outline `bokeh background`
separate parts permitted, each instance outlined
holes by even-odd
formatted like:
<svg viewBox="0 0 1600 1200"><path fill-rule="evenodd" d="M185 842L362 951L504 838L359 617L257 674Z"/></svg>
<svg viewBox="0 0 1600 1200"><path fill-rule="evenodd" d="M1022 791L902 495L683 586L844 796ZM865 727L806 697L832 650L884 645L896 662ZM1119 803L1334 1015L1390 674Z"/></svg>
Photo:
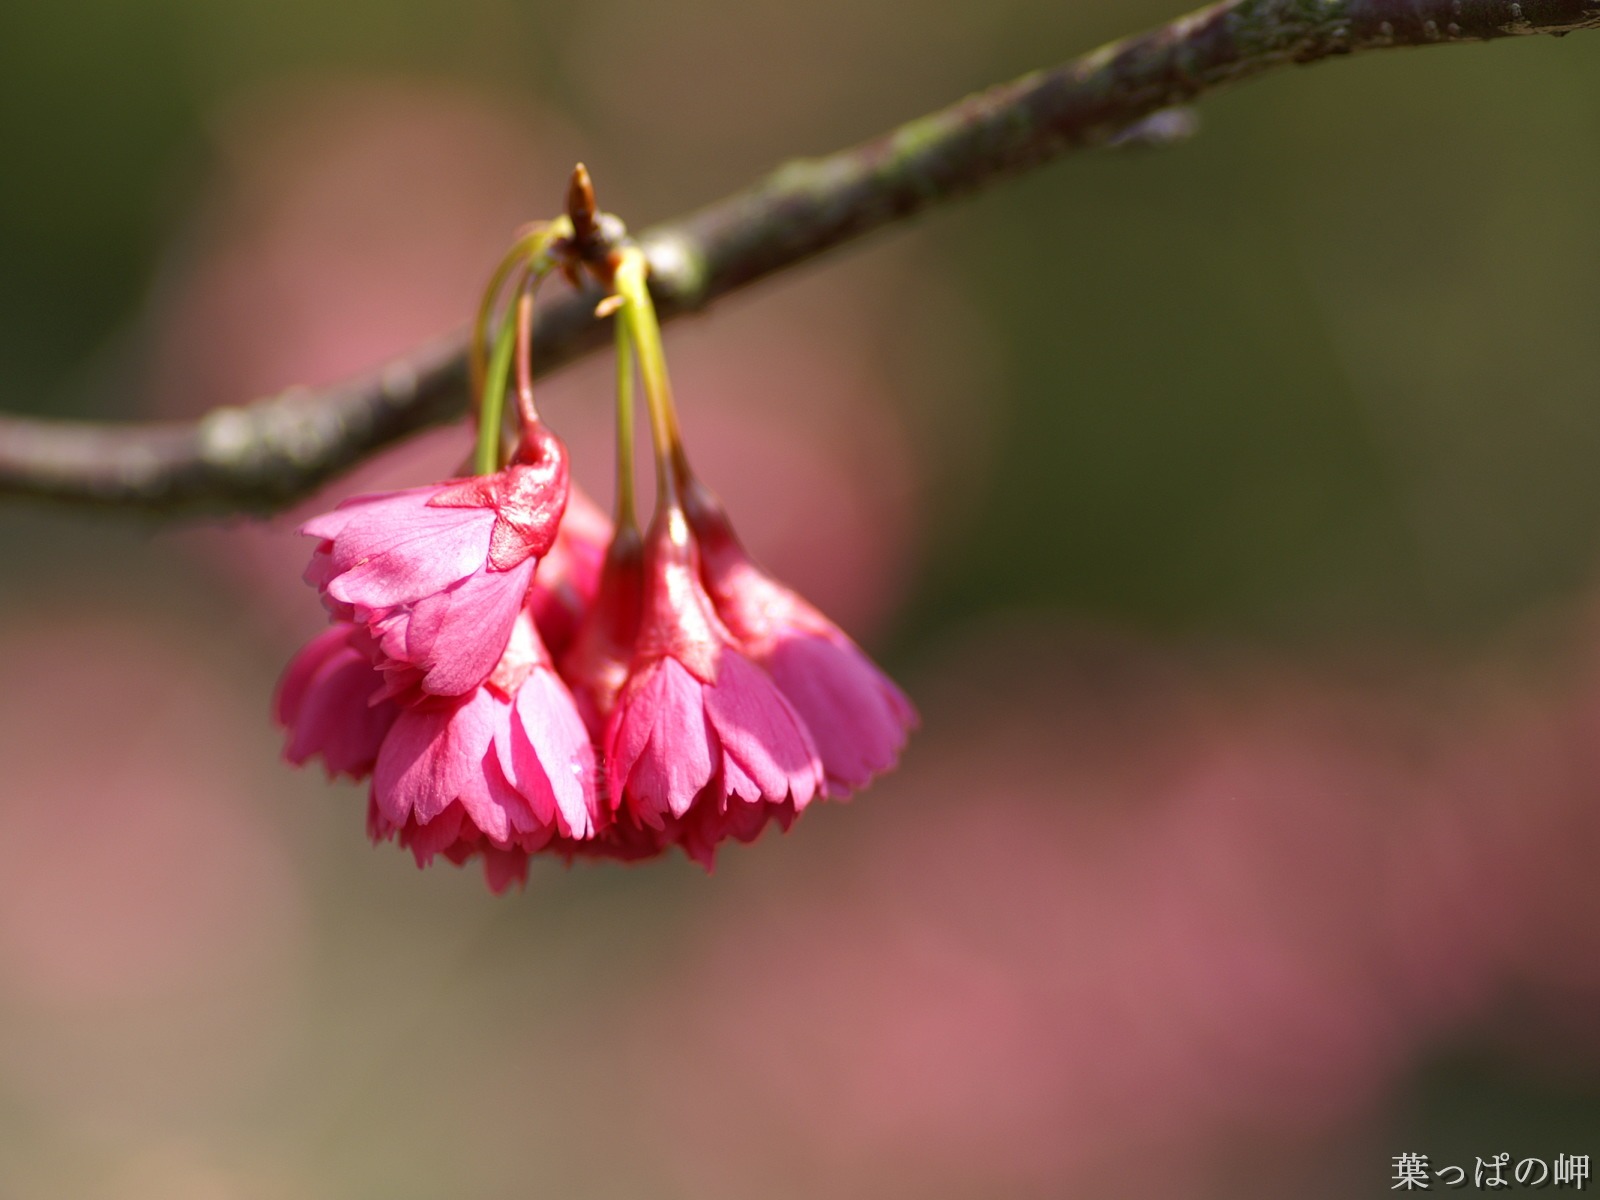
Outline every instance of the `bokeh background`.
<svg viewBox="0 0 1600 1200"><path fill-rule="evenodd" d="M691 449L760 557L874 648L920 703L926 721L901 770L858 799L725 855L711 878L679 859L635 868L539 866L524 893L495 900L477 876L365 844L362 792L282 765L267 702L280 663L321 620L289 518L198 526L8 503L0 512L0 1187L3 1200L415 1200L529 1197L768 1198L1347 1197L1388 1194L1393 1156L1410 1150L1444 1163L1600 1152L1600 475L1600 35L1366 57L1276 76L1204 102L1202 136L1177 149L1078 156L760 288L668 333ZM552 210L574 159L590 164L605 204L639 227L725 193L788 156L819 153L1180 11L1168 2L612 0L152 0L0 5L0 404L17 412L113 418L174 416L359 371L461 322L514 225ZM544 402L595 495L609 495L606 365L588 363L551 381ZM461 432L431 434L365 467L324 496L437 476L461 457Z"/></svg>

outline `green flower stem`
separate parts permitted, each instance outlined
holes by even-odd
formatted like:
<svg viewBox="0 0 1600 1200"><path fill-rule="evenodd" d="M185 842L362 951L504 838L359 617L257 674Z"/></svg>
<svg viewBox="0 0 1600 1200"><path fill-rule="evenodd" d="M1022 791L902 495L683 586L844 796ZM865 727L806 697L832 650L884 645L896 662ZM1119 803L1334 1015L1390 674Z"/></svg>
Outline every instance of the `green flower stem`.
<svg viewBox="0 0 1600 1200"><path fill-rule="evenodd" d="M477 437L474 458L474 472L479 475L493 474L501 467L500 442L505 402L516 339L516 323L513 312L507 314L496 334L486 373L479 406ZM522 283L519 277L519 292Z"/></svg>
<svg viewBox="0 0 1600 1200"><path fill-rule="evenodd" d="M615 524L616 529L634 528L636 524L634 489L634 362L628 326L620 316L616 320L615 338L617 377L616 421L617 425L617 449L616 453L617 489Z"/></svg>
<svg viewBox="0 0 1600 1200"><path fill-rule="evenodd" d="M642 252L635 247L627 247L622 252L615 274L615 286L623 301L619 316L638 358L651 425L657 467L658 493L662 503L672 503L678 494L682 464L681 438L666 365L659 324L647 282L647 263Z"/></svg>

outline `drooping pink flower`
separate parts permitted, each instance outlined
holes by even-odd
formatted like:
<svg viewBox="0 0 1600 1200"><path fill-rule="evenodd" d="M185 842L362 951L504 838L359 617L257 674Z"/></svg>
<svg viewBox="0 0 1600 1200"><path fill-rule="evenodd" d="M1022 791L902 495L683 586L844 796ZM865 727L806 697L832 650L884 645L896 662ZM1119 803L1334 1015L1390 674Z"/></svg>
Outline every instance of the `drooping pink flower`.
<svg viewBox="0 0 1600 1200"><path fill-rule="evenodd" d="M274 703L274 717L290 734L284 757L298 765L320 754L330 778L343 774L357 781L371 772L380 747L399 713L399 706L391 699L376 699L384 687L384 680L371 661L371 640L359 626L340 621L311 640L289 663L279 684Z"/></svg>
<svg viewBox="0 0 1600 1200"><path fill-rule="evenodd" d="M738 829L754 835L776 811L801 812L822 788L822 768L806 725L770 678L741 651L715 614L699 578L697 551L681 508L670 504L657 513L645 545L643 611L630 669L607 722L604 743L611 809L650 829L665 829L669 819L703 823L704 841ZM709 860L710 843L698 857Z"/></svg>
<svg viewBox="0 0 1600 1200"><path fill-rule="evenodd" d="M774 581L755 565L741 545L719 503L704 486L691 479L683 494L686 516L699 544L702 575L717 615L751 659L765 669L809 731L822 764L829 796L849 794L895 764L918 715L907 697L844 632L793 591Z"/></svg>
<svg viewBox="0 0 1600 1200"><path fill-rule="evenodd" d="M524 611L516 622L506 652L486 682L461 697L421 697L399 713L378 754L372 779L369 831L376 840L397 836L423 866L439 853L457 862L481 854L491 886L498 892L525 873L525 857L559 837L576 843L593 837L601 820L592 743L566 687L555 672L531 618Z"/></svg>
<svg viewBox="0 0 1600 1200"><path fill-rule="evenodd" d="M366 626L381 653L380 668L398 673L395 690L414 685L433 695L461 696L484 682L504 652L539 561L555 541L568 494L567 457L559 439L539 425L510 466L495 474L397 492L356 497L302 526L301 532L320 539L306 573L336 617Z"/></svg>

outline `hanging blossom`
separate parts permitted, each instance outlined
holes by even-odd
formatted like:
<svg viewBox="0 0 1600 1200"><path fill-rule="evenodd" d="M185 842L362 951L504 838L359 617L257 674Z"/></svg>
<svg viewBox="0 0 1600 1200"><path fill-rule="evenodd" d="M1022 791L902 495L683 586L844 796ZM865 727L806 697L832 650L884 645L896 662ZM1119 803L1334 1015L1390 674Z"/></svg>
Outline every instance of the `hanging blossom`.
<svg viewBox="0 0 1600 1200"><path fill-rule="evenodd" d="M301 532L320 539L306 573L335 617L363 627L371 636L381 668L393 676L396 692L412 685L434 695L463 695L483 682L498 662L529 592L539 559L553 547L569 491L566 448L542 425L529 432L512 463L493 474L401 491L355 497L301 527Z"/></svg>
<svg viewBox="0 0 1600 1200"><path fill-rule="evenodd" d="M321 758L329 774L370 780L367 828L374 841L397 840L419 863L480 861L495 892L525 880L531 855L638 861L677 847L709 869L721 843L753 840L771 823L785 829L817 798L841 799L896 763L917 716L909 701L848 636L804 600L763 573L742 548L722 507L688 467L641 252L624 239L614 218L600 216L580 166L564 218L527 229L491 280L475 329L472 353L478 437L472 474L413 489L352 498L301 527L316 543L306 572L333 621L289 663L274 703L290 762ZM531 336L533 290L555 268L573 278L586 269L611 291L600 311L617 314L618 493L612 522L570 483L565 447L540 419L532 399ZM655 445L658 490L654 516L642 533L634 511L632 439L636 363ZM503 411L515 369L515 438L502 449ZM496 318L500 294L513 278L512 298Z"/></svg>

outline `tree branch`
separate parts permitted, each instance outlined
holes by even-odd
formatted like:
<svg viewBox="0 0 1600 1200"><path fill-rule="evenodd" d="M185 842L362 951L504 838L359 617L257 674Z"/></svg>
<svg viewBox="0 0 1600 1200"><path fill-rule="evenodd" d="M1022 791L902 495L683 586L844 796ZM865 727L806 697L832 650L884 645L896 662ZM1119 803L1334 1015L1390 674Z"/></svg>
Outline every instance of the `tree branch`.
<svg viewBox="0 0 1600 1200"><path fill-rule="evenodd" d="M869 232L1080 147L1163 141L1186 131L1163 110L1275 68L1368 50L1486 40L1600 27L1600 0L1228 0L1065 64L983 92L861 145L824 158L791 162L743 192L640 236L652 265L652 286L664 317L702 308L719 297ZM247 405L217 409L196 422L124 426L0 417L0 495L25 495L168 512L268 511L286 506L373 451L419 429L453 420L465 410L466 372L461 338L399 359L371 376L318 392L297 389ZM590 295L570 295L541 315L533 355L543 373L601 344L607 335Z"/></svg>

